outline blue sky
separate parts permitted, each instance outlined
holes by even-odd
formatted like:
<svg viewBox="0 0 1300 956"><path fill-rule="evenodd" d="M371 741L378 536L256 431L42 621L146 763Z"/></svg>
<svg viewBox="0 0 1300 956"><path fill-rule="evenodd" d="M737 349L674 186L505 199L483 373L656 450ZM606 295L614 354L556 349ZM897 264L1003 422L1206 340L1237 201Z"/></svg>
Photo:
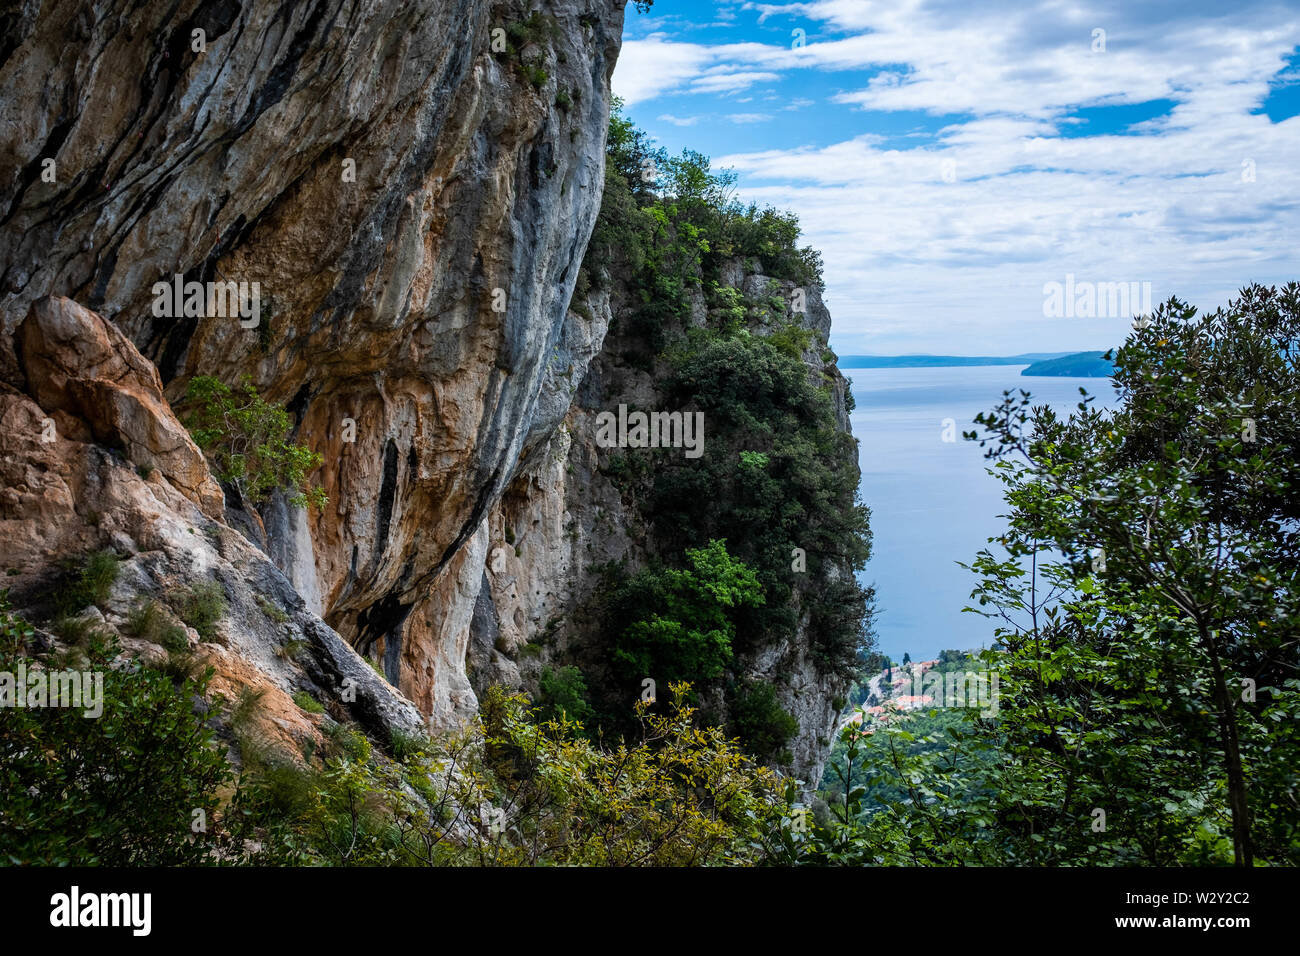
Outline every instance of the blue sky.
<svg viewBox="0 0 1300 956"><path fill-rule="evenodd" d="M827 300L834 319L832 343L841 354L928 352L978 354L1104 349L1124 339L1128 317L1045 318L1044 285L1050 282L1149 283L1155 302L1174 294L1203 307L1221 305L1244 283L1300 279L1296 251L1300 220L1300 2L1089 3L1060 0L815 0L803 3L756 3L743 0L657 0L648 15L627 10L624 47L613 81L632 118L672 152L691 147L738 172L741 198L796 211L826 263Z"/></svg>

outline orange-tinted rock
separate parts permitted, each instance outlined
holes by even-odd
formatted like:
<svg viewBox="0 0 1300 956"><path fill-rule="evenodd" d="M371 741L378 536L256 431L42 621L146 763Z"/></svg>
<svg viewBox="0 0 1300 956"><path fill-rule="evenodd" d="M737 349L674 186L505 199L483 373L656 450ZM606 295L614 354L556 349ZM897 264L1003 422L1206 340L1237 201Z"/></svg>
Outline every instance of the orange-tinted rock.
<svg viewBox="0 0 1300 956"><path fill-rule="evenodd" d="M154 467L212 518L222 515L223 493L209 472L206 461L165 400L156 369L119 330L98 315L65 298L56 296L37 300L17 332L17 352L30 394L46 412L63 411L85 423L98 444L121 449L132 464Z"/></svg>

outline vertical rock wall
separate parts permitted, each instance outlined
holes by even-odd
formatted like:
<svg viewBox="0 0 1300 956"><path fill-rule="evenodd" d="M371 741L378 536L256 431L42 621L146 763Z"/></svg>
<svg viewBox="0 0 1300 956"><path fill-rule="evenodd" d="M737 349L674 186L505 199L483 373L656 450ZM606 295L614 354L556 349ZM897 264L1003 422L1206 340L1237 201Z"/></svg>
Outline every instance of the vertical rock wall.
<svg viewBox="0 0 1300 956"><path fill-rule="evenodd" d="M268 399L288 405L299 439L325 456L318 475L331 501L308 519L267 512L271 553L330 624L359 649L381 657L389 677L426 712L453 721L475 706L461 665L487 549L486 516L514 477L526 448L543 440L564 414L551 361L572 340L565 311L600 201L610 80L622 31L623 2L555 0L532 4L478 0L234 0L131 3L56 1L21 6L7 19L0 60L5 135L0 162L0 379L18 382L12 332L36 299L63 294L108 316L156 364L173 402L193 375L251 379ZM189 280L260 283L259 325L246 329L236 317L155 316L153 285L177 274Z"/></svg>

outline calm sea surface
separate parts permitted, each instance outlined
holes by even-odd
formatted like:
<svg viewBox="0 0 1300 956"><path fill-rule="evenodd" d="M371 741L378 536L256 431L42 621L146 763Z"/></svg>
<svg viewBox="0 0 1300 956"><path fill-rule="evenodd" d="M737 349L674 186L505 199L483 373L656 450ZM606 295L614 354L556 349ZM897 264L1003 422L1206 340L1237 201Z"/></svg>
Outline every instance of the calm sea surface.
<svg viewBox="0 0 1300 956"><path fill-rule="evenodd" d="M960 612L968 603L975 576L956 565L957 560L969 563L987 540L1005 526L999 516L1006 511L1001 484L985 473L986 463L978 444L961 440L961 431L974 429L973 416L995 406L1005 388L1023 388L1064 415L1078 403L1080 386L1097 396L1096 406L1114 405L1114 391L1109 379L1021 377L1022 365L911 369L845 369L843 373L852 379L857 408L852 415L853 434L860 440L861 494L872 513L873 556L861 578L876 585L878 613L876 624L878 650L899 660L906 651L915 659L929 659L945 648L970 649L988 645L994 623L977 615ZM943 420L950 418L956 421L957 442L942 442Z"/></svg>

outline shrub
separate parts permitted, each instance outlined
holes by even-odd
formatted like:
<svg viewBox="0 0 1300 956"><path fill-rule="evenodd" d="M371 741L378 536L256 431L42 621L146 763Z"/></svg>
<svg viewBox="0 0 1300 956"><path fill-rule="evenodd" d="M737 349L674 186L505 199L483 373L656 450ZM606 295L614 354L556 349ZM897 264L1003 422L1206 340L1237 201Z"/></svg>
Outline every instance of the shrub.
<svg viewBox="0 0 1300 956"><path fill-rule="evenodd" d="M188 637L184 629L170 619L166 612L156 601L150 599L137 605L128 617L127 630L133 636L160 645L170 652L179 653L188 651Z"/></svg>
<svg viewBox="0 0 1300 956"><path fill-rule="evenodd" d="M114 668L116 648L96 640L88 654L90 669L102 676L104 709L99 719L87 719L81 709L60 707L11 709L0 724L0 857L16 865L167 866L211 862L213 849L226 845L215 822L219 791L232 777L201 716L192 712L191 698L205 691L207 674L176 689L168 677L150 669ZM9 647L0 648L0 670L13 670L22 658ZM205 816L209 832L195 834L190 827L199 811ZM0 612L0 632L13 626Z"/></svg>
<svg viewBox="0 0 1300 956"><path fill-rule="evenodd" d="M715 728L698 728L685 701L689 688L674 686L667 713L654 714L644 702L637 709L640 739L605 750L578 735L571 720L539 721L523 697L492 688L484 694L481 719L449 741L439 755L408 753L400 765L375 758L368 749L329 758L321 773L254 770L238 799L265 833L268 856L308 863L454 865L704 865L755 861L758 847L778 825L783 807L778 777L754 765Z"/></svg>
<svg viewBox="0 0 1300 956"><path fill-rule="evenodd" d="M580 724L587 724L592 716L592 709L587 699L587 688L582 672L578 667L569 665L554 669L548 666L544 668L539 678L538 713L543 720L564 719Z"/></svg>
<svg viewBox="0 0 1300 956"><path fill-rule="evenodd" d="M720 676L732 656L731 640L736 630L732 615L735 608L760 606L764 601L762 586L751 569L728 554L724 540L713 540L704 548L685 551L690 569L645 570L628 582L615 600L615 625L618 635L612 657L617 668L627 677L651 676L660 681L711 679Z"/></svg>
<svg viewBox="0 0 1300 956"><path fill-rule="evenodd" d="M731 719L735 731L751 754L760 759L768 759L780 752L791 737L798 733L799 726L795 718L781 707L772 683L764 681L758 681L739 690L731 708Z"/></svg>
<svg viewBox="0 0 1300 956"><path fill-rule="evenodd" d="M325 712L325 707L310 694L304 691L296 691L292 694L292 698L296 705L308 713L315 714L320 714Z"/></svg>
<svg viewBox="0 0 1300 956"><path fill-rule="evenodd" d="M79 568L73 568L55 595L56 611L62 615L72 614L89 606L102 606L107 600L120 571L120 562L112 551L104 550L86 555Z"/></svg>
<svg viewBox="0 0 1300 956"><path fill-rule="evenodd" d="M12 613L8 589L0 589L0 651L15 655L21 653L25 648L26 644L34 635L34 628L19 616Z"/></svg>
<svg viewBox="0 0 1300 956"><path fill-rule="evenodd" d="M259 608L266 617L274 623L279 624L285 623L288 619L288 615L284 610L273 604L263 596L259 594L255 596L255 600Z"/></svg>
<svg viewBox="0 0 1300 956"><path fill-rule="evenodd" d="M227 607L223 589L217 582L197 582L183 592L180 598L179 614L184 622L195 629L203 640L210 641L216 637L216 624L226 612Z"/></svg>
<svg viewBox="0 0 1300 956"><path fill-rule="evenodd" d="M184 402L189 411L184 420L196 443L208 456L219 479L235 488L242 499L255 504L265 501L276 488L284 490L293 504L322 506L329 500L321 487L311 485L306 477L323 460L319 454L288 440L292 425L286 409L262 400L248 375L244 378L238 390L233 390L217 379L198 375L190 381Z"/></svg>
<svg viewBox="0 0 1300 956"><path fill-rule="evenodd" d="M276 655L285 660L294 660L303 652L308 645L306 640L295 638L291 638L286 640L275 649Z"/></svg>
<svg viewBox="0 0 1300 956"><path fill-rule="evenodd" d="M404 731L398 728L390 730L389 751L395 760L404 761L433 751L434 747L433 741L422 733Z"/></svg>

